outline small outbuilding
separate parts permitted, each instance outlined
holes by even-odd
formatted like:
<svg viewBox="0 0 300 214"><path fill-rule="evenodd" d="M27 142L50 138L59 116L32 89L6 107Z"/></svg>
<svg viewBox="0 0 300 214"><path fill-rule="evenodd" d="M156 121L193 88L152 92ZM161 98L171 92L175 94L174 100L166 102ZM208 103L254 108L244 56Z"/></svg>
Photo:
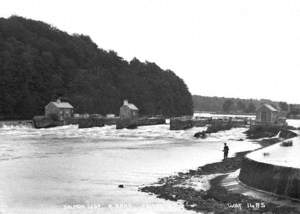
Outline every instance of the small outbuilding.
<svg viewBox="0 0 300 214"><path fill-rule="evenodd" d="M66 102L63 102L59 99L55 100L57 101L53 101L49 103L45 106L45 116L56 120L62 121L67 118L72 117L73 113L73 107L70 103Z"/></svg>
<svg viewBox="0 0 300 214"><path fill-rule="evenodd" d="M124 102L123 104L120 108L120 119L136 119L138 117L139 109L133 104L128 102L128 100L124 100Z"/></svg>
<svg viewBox="0 0 300 214"><path fill-rule="evenodd" d="M269 104L263 104L262 106L257 109L256 115L256 119L255 121L257 125L284 125L286 124L285 117L282 116L281 112L271 105Z"/></svg>

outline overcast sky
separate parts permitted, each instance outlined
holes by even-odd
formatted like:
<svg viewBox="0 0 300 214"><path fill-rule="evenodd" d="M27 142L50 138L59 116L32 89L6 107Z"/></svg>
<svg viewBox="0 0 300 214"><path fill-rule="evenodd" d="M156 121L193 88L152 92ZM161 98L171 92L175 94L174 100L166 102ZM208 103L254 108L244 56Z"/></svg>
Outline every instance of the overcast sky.
<svg viewBox="0 0 300 214"><path fill-rule="evenodd" d="M130 61L134 56L143 61L154 62L164 69L171 69L185 81L192 94L248 98L266 98L286 101L300 104L300 1L252 0L247 1L239 0L234 1L230 0L134 0L87 0L83 1L75 0L0 0L0 17L8 17L13 14L43 21L69 33L78 33L89 35L100 48L116 51L123 58Z"/></svg>

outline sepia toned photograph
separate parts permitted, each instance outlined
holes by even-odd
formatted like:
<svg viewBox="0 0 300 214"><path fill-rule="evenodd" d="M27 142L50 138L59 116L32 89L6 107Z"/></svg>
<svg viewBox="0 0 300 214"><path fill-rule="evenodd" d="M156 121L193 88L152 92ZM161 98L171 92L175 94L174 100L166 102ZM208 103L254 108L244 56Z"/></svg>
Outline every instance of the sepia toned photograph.
<svg viewBox="0 0 300 214"><path fill-rule="evenodd" d="M290 0L71 0L0 0L0 214L275 214L300 214L300 1Z"/></svg>

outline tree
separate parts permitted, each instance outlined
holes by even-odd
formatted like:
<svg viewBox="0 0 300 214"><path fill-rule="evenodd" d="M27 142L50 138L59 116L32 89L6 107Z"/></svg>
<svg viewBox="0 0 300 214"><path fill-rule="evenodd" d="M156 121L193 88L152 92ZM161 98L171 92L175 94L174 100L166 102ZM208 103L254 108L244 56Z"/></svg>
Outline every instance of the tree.
<svg viewBox="0 0 300 214"><path fill-rule="evenodd" d="M254 102L250 102L247 107L246 112L249 113L255 113L256 112L256 108L254 104L252 103Z"/></svg>
<svg viewBox="0 0 300 214"><path fill-rule="evenodd" d="M287 103L285 102L279 102L279 104L280 110L284 111L288 111L289 109L289 107Z"/></svg>
<svg viewBox="0 0 300 214"><path fill-rule="evenodd" d="M68 97L78 113L97 113L102 114L113 113L117 114L123 99L128 99L140 109L142 114L163 114L167 116L189 115L193 114L192 97L184 81L173 72L169 70L164 70L154 63L146 62L140 62L137 58L128 63L115 52L102 50L87 36L77 34L71 35L43 22L13 16L7 19L0 17L0 114L10 118L21 118L28 119L35 115L43 114L43 107L54 98L59 96Z"/></svg>
<svg viewBox="0 0 300 214"><path fill-rule="evenodd" d="M224 112L228 113L233 109L234 103L232 99L227 99L223 104L222 108Z"/></svg>
<svg viewBox="0 0 300 214"><path fill-rule="evenodd" d="M240 99L237 103L237 110L241 112L245 112L246 108L246 105L244 103L244 101L243 103Z"/></svg>

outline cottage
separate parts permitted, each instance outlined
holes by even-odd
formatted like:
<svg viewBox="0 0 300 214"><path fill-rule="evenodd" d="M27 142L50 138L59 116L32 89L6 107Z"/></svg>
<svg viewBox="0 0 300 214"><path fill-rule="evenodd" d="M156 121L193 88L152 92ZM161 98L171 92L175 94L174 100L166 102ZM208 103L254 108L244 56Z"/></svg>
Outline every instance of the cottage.
<svg viewBox="0 0 300 214"><path fill-rule="evenodd" d="M45 106L45 116L57 120L62 121L66 118L72 117L73 113L73 107L70 103L66 102L62 102L60 99L56 99L58 100L54 102L51 102Z"/></svg>
<svg viewBox="0 0 300 214"><path fill-rule="evenodd" d="M128 100L124 100L124 102L122 106L120 108L120 119L136 119L138 116L138 112L139 110L134 104L128 103Z"/></svg>
<svg viewBox="0 0 300 214"><path fill-rule="evenodd" d="M281 112L279 111L274 107L269 104L263 104L262 106L257 109L256 115L256 119L255 121L257 125L285 125L286 122L284 117L283 117Z"/></svg>

